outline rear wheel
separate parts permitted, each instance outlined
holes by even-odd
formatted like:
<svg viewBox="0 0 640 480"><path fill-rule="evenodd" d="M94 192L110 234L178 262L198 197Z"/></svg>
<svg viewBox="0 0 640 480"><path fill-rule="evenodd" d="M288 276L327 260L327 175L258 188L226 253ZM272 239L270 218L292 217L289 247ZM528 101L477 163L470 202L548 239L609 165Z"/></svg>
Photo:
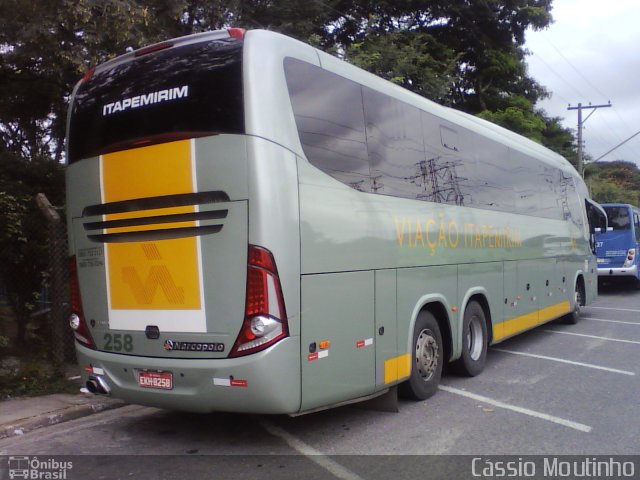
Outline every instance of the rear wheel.
<svg viewBox="0 0 640 480"><path fill-rule="evenodd" d="M485 367L488 343L488 337L485 313L481 305L475 301L471 301L466 307L463 320L463 342L461 356L453 365L456 372L462 375L473 377L481 373Z"/></svg>
<svg viewBox="0 0 640 480"><path fill-rule="evenodd" d="M441 333L437 321L431 312L423 311L418 316L414 328L411 357L412 362L410 378L399 386L399 392L403 397L418 400L423 400L432 396L436 391L441 378L443 362L443 349Z"/></svg>

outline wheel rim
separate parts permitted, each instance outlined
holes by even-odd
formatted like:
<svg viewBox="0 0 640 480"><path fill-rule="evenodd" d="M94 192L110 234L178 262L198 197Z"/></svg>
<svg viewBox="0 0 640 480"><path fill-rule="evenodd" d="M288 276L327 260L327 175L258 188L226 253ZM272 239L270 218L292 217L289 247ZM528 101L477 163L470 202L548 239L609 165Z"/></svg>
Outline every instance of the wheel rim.
<svg viewBox="0 0 640 480"><path fill-rule="evenodd" d="M483 348L484 342L481 320L479 317L474 315L470 321L466 336L467 350L472 360L477 361L481 356Z"/></svg>
<svg viewBox="0 0 640 480"><path fill-rule="evenodd" d="M425 381L429 381L434 375L437 369L439 356L439 348L435 337L431 331L427 329L425 329L420 332L417 339L415 356L417 369L421 378Z"/></svg>
<svg viewBox="0 0 640 480"><path fill-rule="evenodd" d="M577 285L576 284L574 313L578 315L580 314L581 307L583 302L582 292L579 285Z"/></svg>

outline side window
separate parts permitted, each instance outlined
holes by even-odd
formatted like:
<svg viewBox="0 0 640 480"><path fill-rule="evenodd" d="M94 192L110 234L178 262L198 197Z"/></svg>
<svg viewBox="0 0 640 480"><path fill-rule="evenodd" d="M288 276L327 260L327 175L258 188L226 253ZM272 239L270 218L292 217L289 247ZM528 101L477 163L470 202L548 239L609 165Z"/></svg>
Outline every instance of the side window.
<svg viewBox="0 0 640 480"><path fill-rule="evenodd" d="M570 209L569 204L569 195L573 190L573 185L572 180L570 176L566 175L562 171L558 171L559 178L558 179L558 184L559 198L561 214L561 218L564 220L569 220L572 218Z"/></svg>
<svg viewBox="0 0 640 480"><path fill-rule="evenodd" d="M441 140L442 146L446 149L451 150L456 152L460 151L458 133L456 130L443 126L440 127Z"/></svg>
<svg viewBox="0 0 640 480"><path fill-rule="evenodd" d="M540 205L542 201L541 188L541 172L538 162L528 162L529 159L523 154L517 150L509 149L509 159L510 179L514 189L516 202L515 203L517 213L532 215L547 216L542 214L547 206Z"/></svg>
<svg viewBox="0 0 640 480"><path fill-rule="evenodd" d="M420 110L398 100L363 86L363 92L368 152L371 166L372 192L406 198L421 199L423 194L421 174L421 166L425 161L425 157L420 118Z"/></svg>
<svg viewBox="0 0 640 480"><path fill-rule="evenodd" d="M542 194L540 203L541 209L541 216L552 219L561 220L565 220L561 196L561 180L562 174L560 170L543 164L541 167L541 182L543 186L540 189Z"/></svg>
<svg viewBox="0 0 640 480"><path fill-rule="evenodd" d="M418 173L424 192L424 200L455 205L473 206L473 196L468 187L468 183L475 175L475 160L468 158L469 152L464 146L464 138L454 125L443 125L441 119L423 111L421 115L426 158L421 164Z"/></svg>
<svg viewBox="0 0 640 480"><path fill-rule="evenodd" d="M287 57L284 63L286 79L300 139L305 153L311 164L338 180L358 190L371 191L370 173L367 150L361 86L356 83L310 64Z"/></svg>
<svg viewBox="0 0 640 480"><path fill-rule="evenodd" d="M567 176L562 180L566 182L567 202L570 219L582 231L584 231L584 215L583 213L584 207L577 192L573 177Z"/></svg>
<svg viewBox="0 0 640 480"><path fill-rule="evenodd" d="M469 181L470 188L473 196L473 205L485 209L512 212L516 210L518 202L514 188L514 183L521 173L519 165L514 165L509 158L509 148L489 139L474 134L474 147L477 163L475 174Z"/></svg>
<svg viewBox="0 0 640 480"><path fill-rule="evenodd" d="M305 154L311 164L337 180L359 191L548 218L571 220L582 229L584 225L584 213L572 178L563 174L559 169L545 165L492 139L484 137L406 103L308 63L287 57L284 62L285 75L299 137ZM640 226L636 234L640 240Z"/></svg>
<svg viewBox="0 0 640 480"><path fill-rule="evenodd" d="M613 228L613 230L630 230L630 215L629 210L625 207L605 207L609 221L609 226Z"/></svg>
<svg viewBox="0 0 640 480"><path fill-rule="evenodd" d="M635 227L636 241L640 243L640 216L638 213L634 212L634 223Z"/></svg>
<svg viewBox="0 0 640 480"><path fill-rule="evenodd" d="M530 157L516 150L509 149L509 164L512 170L511 181L515 192L517 213L540 217L560 220L564 219L560 188L561 180L561 172L555 168L535 161Z"/></svg>

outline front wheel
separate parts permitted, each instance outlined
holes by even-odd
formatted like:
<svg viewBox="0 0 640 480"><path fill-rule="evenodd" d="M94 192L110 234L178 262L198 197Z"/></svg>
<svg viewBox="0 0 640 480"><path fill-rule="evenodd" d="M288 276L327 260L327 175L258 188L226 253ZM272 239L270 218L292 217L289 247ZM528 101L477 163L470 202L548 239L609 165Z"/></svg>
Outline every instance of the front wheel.
<svg viewBox="0 0 640 480"><path fill-rule="evenodd" d="M475 376L481 373L485 366L488 346L488 337L486 321L484 310L480 304L472 300L466 307L463 319L463 341L461 357L453 364L455 371L459 374L471 377Z"/></svg>
<svg viewBox="0 0 640 480"><path fill-rule="evenodd" d="M443 363L443 349L441 333L437 321L431 312L423 311L418 316L414 328L411 357L412 361L410 378L405 382L399 385L399 392L403 397L418 400L423 400L432 396L437 390L441 378Z"/></svg>
<svg viewBox="0 0 640 480"><path fill-rule="evenodd" d="M581 308L585 303L585 292L582 283L578 281L575 286L574 301L574 306L573 311L568 314L564 317L564 323L569 324L576 324L580 317L581 312Z"/></svg>

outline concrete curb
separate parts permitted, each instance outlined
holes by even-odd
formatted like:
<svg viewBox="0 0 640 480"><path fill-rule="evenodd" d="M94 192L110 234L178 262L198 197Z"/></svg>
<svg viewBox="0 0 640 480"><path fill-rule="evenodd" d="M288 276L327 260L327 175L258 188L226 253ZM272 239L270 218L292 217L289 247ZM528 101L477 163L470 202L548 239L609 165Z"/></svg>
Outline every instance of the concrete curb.
<svg viewBox="0 0 640 480"><path fill-rule="evenodd" d="M79 405L74 405L64 409L41 414L28 418L16 421L11 424L0 425L0 439L22 435L37 429L48 426L54 425L104 411L119 408L128 404L122 400L112 399L107 401L103 400Z"/></svg>

